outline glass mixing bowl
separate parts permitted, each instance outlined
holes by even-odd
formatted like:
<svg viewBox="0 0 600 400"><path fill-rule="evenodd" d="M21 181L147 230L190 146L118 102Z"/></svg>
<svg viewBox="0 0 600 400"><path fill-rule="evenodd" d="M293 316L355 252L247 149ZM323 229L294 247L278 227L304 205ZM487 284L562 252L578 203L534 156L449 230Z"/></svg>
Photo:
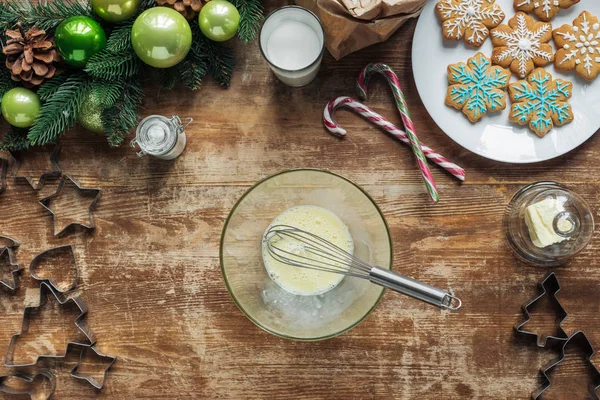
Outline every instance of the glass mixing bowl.
<svg viewBox="0 0 600 400"><path fill-rule="evenodd" d="M381 211L371 197L360 187L343 177L324 170L299 169L284 171L267 178L258 183L242 196L234 206L225 223L221 239L220 258L222 271L227 288L237 306L256 325L273 334L284 338L307 341L321 340L333 337L345 332L359 324L375 307L384 293L384 289L365 280L346 276L340 284L330 291L321 295L309 296L294 295L280 288L268 275L263 264L261 246L265 231L274 218L284 211L294 206L311 205L326 208L341 218L349 229L355 244L354 255L371 264L390 270L392 263L392 244L388 226Z"/></svg>

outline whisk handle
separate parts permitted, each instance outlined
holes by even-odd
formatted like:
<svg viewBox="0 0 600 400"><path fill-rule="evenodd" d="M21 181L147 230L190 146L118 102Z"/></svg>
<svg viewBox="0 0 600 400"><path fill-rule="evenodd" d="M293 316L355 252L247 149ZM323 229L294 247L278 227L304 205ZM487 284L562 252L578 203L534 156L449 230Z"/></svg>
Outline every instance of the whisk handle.
<svg viewBox="0 0 600 400"><path fill-rule="evenodd" d="M379 285L428 303L445 309L458 310L462 304L458 298L445 291L423 283L408 277L381 268L373 267L369 274L369 280L374 283Z"/></svg>

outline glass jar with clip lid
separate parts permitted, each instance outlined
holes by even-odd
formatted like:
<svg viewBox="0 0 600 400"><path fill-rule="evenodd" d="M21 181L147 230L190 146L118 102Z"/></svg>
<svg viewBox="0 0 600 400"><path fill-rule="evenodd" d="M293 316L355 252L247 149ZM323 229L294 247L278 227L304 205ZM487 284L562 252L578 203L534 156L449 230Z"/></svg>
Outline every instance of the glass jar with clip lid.
<svg viewBox="0 0 600 400"><path fill-rule="evenodd" d="M139 146L140 150L137 154L139 158L148 155L153 156L160 159L171 160L180 156L185 148L187 140L186 139L185 129L190 125L193 120L192 118L185 118L185 124L179 116L174 116L169 119L166 117L158 115L151 115L141 121L136 130L136 136L130 143L131 147Z"/></svg>

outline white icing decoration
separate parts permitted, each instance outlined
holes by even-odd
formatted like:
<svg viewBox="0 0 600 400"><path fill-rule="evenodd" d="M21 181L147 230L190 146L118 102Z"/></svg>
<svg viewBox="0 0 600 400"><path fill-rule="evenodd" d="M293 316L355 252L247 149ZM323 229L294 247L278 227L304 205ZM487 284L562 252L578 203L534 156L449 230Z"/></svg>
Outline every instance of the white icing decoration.
<svg viewBox="0 0 600 400"><path fill-rule="evenodd" d="M518 73L521 78L525 78L528 72L527 67L528 61L538 57L550 62L553 56L552 52L545 51L541 49L541 45L540 38L545 34L551 30L551 25L545 23L537 31L531 31L527 25L527 17L523 14L518 14L514 17L517 19L517 27L513 31L509 33L497 30L492 31L493 37L504 41L505 43L498 47L506 47L506 50L502 51L497 57L498 61L502 61L508 58L512 58L519 61L519 69Z"/></svg>
<svg viewBox="0 0 600 400"><path fill-rule="evenodd" d="M481 43L488 35L488 28L495 27L501 23L504 18L504 14L499 6L495 4L490 4L484 0L459 0L458 2L451 0L441 0L438 4L439 10L444 21L444 26L448 37L458 39L462 38L466 30L470 30L472 34L466 38L469 43ZM483 20L490 21L492 24L483 24Z"/></svg>
<svg viewBox="0 0 600 400"><path fill-rule="evenodd" d="M596 64L600 64L600 57L591 57L595 54L600 54L600 41L594 39L600 38L600 23L595 23L591 25L586 13L582 13L583 19L579 26L575 25L571 28L574 33L580 32L583 33L578 35L567 32L557 32L558 35L562 36L565 40L569 42L574 49L568 52L570 45L566 44L562 47L567 51L564 58L558 63L561 64L574 61L576 65L583 65L588 76L592 76L592 70Z"/></svg>
<svg viewBox="0 0 600 400"><path fill-rule="evenodd" d="M541 0L541 3L537 1L533 2L530 0L523 0L515 6L517 7L521 7L525 5L533 5L534 9L537 9L541 7L542 10L545 14L548 19L552 18L551 12L553 11L553 7L560 7L560 2L557 0ZM562 8L567 8L572 5L578 1L571 1L567 6Z"/></svg>

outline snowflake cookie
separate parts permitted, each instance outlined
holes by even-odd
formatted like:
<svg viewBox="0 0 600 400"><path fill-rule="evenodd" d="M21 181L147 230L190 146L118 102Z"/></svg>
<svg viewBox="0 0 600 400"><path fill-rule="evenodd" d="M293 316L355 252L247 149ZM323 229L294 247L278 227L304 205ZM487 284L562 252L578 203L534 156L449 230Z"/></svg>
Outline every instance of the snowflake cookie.
<svg viewBox="0 0 600 400"><path fill-rule="evenodd" d="M569 25L564 25L553 32L553 37L556 44L559 49L556 54L555 66L559 69L566 70L571 70L575 69L578 74L589 81L595 79L600 71L600 26L598 18L584 10L574 21L573 26Z"/></svg>
<svg viewBox="0 0 600 400"><path fill-rule="evenodd" d="M483 53L479 52L465 63L452 64L448 66L448 76L449 86L445 100L445 104L463 112L472 123L476 122L490 111L500 111L506 109L506 95L505 90L510 79L510 71L500 67L491 65L491 61Z"/></svg>
<svg viewBox="0 0 600 400"><path fill-rule="evenodd" d="M509 95L513 103L509 117L510 121L523 125L529 124L529 128L540 137L544 136L552 129L554 125L561 126L573 121L574 117L571 106L566 102L572 95L572 83L559 79L554 80L551 74L542 68L537 68L530 74L528 78L509 85Z"/></svg>
<svg viewBox="0 0 600 400"><path fill-rule="evenodd" d="M477 47L480 47L489 35L489 29L494 28L500 24L504 19L505 15L499 5L495 4L495 0L440 0L436 6L436 11L438 16L442 22L442 32L445 39L452 40L459 40L463 38L466 43Z"/></svg>
<svg viewBox="0 0 600 400"><path fill-rule="evenodd" d="M552 20L558 13L560 9L566 9L578 3L581 0L514 0L514 6L515 10L529 13L533 12L540 20L547 22Z"/></svg>
<svg viewBox="0 0 600 400"><path fill-rule="evenodd" d="M541 22L535 22L531 17L524 13L518 12L513 18L509 20L508 25L501 25L491 31L492 42L494 46L492 57L492 62L506 68L510 67L511 71L522 79L526 78L529 73L537 66L545 66L554 60L554 55L552 46L548 43L552 37L552 24Z"/></svg>

